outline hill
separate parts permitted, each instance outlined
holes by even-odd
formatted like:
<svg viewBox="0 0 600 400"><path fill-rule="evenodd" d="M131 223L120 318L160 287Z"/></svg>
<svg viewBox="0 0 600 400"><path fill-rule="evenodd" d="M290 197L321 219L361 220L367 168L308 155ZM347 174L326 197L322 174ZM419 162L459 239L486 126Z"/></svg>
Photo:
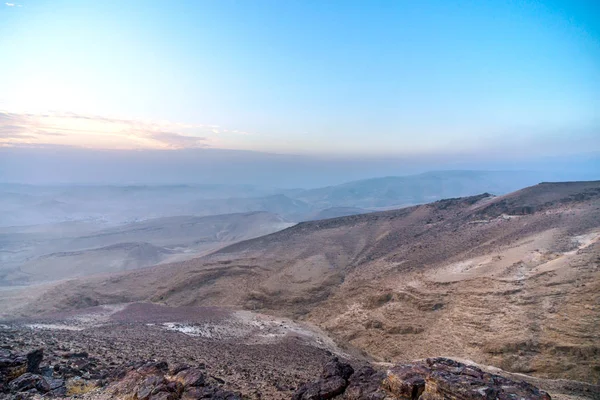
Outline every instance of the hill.
<svg viewBox="0 0 600 400"><path fill-rule="evenodd" d="M324 329L340 343L347 343L382 361L412 360L432 356L462 357L515 372L524 372L543 377L566 378L598 382L600 367L598 363L600 282L600 181L592 182L544 183L503 196L482 195L448 199L402 209L301 223L279 232L234 244L202 258L125 273L70 282L47 292L22 311L30 314L107 303L150 301L173 306L201 306L216 305L254 310L311 322Z"/></svg>
<svg viewBox="0 0 600 400"><path fill-rule="evenodd" d="M354 181L338 185L304 191L296 195L296 198L304 201L318 208L329 207L353 207L370 208L411 205L425 203L447 198L469 196L485 192L496 194L504 194L539 182L544 179L544 173L520 171L439 171L407 176L394 176Z"/></svg>
<svg viewBox="0 0 600 400"><path fill-rule="evenodd" d="M46 282L101 273L108 273L147 267L161 263L193 258L233 242L264 235L294 225L275 215L264 211L202 217L186 216L164 217L105 228L97 224L76 222L23 227L0 228L0 250L4 251L4 262L0 269L0 286Z"/></svg>

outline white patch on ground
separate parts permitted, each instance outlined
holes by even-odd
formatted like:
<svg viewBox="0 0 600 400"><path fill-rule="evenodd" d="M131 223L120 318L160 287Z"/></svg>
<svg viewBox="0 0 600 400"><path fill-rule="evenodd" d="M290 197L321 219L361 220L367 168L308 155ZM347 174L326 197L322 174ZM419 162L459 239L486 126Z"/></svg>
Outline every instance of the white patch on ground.
<svg viewBox="0 0 600 400"><path fill-rule="evenodd" d="M248 344L263 344L277 342L289 336L297 337L316 347L327 349L341 355L345 355L337 346L334 341L318 328L307 324L300 324L288 319L277 318L248 311L234 311L230 317L213 322L199 323L188 323L170 322L157 325L163 328L172 331L180 332L187 335L217 340L225 340L232 339L241 340Z"/></svg>
<svg viewBox="0 0 600 400"><path fill-rule="evenodd" d="M35 324L30 324L24 325L31 329L40 330L59 330L80 331L84 329L85 328L66 324L51 324L37 323L33 323Z"/></svg>
<svg viewBox="0 0 600 400"><path fill-rule="evenodd" d="M196 336L214 339L229 339L241 337L240 331L226 323L214 324L205 323L201 324L195 323L185 323L169 322L161 324L166 329L183 333L192 336Z"/></svg>
<svg viewBox="0 0 600 400"><path fill-rule="evenodd" d="M578 246L574 250L564 253L568 255L572 254L576 254L578 250L584 249L594 243L600 239L600 232L593 232L585 235L574 236L571 240L575 246Z"/></svg>
<svg viewBox="0 0 600 400"><path fill-rule="evenodd" d="M28 324L26 326L32 329L53 330L65 330L80 331L88 328L100 326L109 321L111 315L124 309L128 304L118 304L116 305L104 305L99 307L93 311L65 318L56 323L44 323L44 322Z"/></svg>

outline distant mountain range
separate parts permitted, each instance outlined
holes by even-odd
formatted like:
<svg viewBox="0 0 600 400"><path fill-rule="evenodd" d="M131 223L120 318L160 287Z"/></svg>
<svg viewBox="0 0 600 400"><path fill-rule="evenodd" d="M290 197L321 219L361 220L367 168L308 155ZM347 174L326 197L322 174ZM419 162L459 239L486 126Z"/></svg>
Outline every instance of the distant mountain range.
<svg viewBox="0 0 600 400"><path fill-rule="evenodd" d="M9 184L0 184L0 226L30 225L83 220L100 222L112 225L153 218L187 215L201 216L259 211L275 213L292 222L362 213L425 203L444 198L466 196L487 192L498 195L551 179L547 174L539 172L497 171L440 171L408 176L374 178L314 189L283 189L244 185L177 185L155 186L40 186Z"/></svg>
<svg viewBox="0 0 600 400"><path fill-rule="evenodd" d="M275 214L264 212L252 212L201 217L183 216L157 218L107 228L98 223L69 222L23 227L0 228L0 286L29 284L60 280L73 277L143 268L161 263L190 259L235 242L275 232L294 225Z"/></svg>

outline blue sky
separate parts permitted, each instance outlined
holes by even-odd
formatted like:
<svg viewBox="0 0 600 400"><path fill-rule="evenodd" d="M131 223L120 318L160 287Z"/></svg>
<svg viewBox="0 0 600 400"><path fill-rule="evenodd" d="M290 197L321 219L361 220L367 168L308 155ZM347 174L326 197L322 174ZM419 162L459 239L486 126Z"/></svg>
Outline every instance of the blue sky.
<svg viewBox="0 0 600 400"><path fill-rule="evenodd" d="M585 1L229 1L11 1L0 6L0 146L52 145L120 149L181 149L205 147L311 154L415 155L440 153L489 152L558 154L600 150L600 1Z"/></svg>

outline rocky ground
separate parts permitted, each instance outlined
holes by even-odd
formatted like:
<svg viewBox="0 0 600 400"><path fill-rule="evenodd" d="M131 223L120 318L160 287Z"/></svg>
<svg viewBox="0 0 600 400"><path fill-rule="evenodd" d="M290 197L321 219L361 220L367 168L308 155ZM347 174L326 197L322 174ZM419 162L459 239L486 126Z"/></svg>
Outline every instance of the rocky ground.
<svg viewBox="0 0 600 400"><path fill-rule="evenodd" d="M16 363L21 373L28 369L44 378L27 375L14 382L15 373L5 374L4 382L11 391L34 388L38 391L69 396L88 393L93 399L106 394L110 382L142 367L170 376L176 376L172 369L185 365L202 372L207 386L226 393L242 393L245 398L257 399L262 398L287 399L300 384L316 377L322 364L334 353L345 355L333 342L315 328L290 321L244 311L238 312L212 307L185 307L171 308L148 304L130 304L110 307L95 307L70 313L57 314L35 319L8 321L0 327L1 366L11 364L18 356L43 348L43 359L38 366L21 368L26 356ZM168 366L156 364L164 361Z"/></svg>
<svg viewBox="0 0 600 400"><path fill-rule="evenodd" d="M445 358L429 359L411 363L384 364L370 361L352 349L343 350L315 327L269 316L214 307L166 307L153 304L135 303L96 307L38 318L7 321L0 327L0 398L13 399L66 398L97 399L291 399L422 399L549 399L547 392L555 399L572 400L600 398L600 387L574 381L551 381L480 368L469 362L461 363Z"/></svg>
<svg viewBox="0 0 600 400"><path fill-rule="evenodd" d="M494 399L551 400L550 394L525 381L490 373L478 367L446 358L432 358L411 363L385 366L343 361L333 355L324 365L321 373L310 382L302 384L292 381L280 383L285 374L274 368L269 376L262 375L260 380L269 384L276 382L275 390L232 390L242 383L257 384L256 375L252 376L253 372L267 372L263 366L245 364L243 360L230 359L227 363L230 369L247 367L245 377L233 377L225 370L188 357L188 362L170 363L154 359L114 362L105 357L96 357L85 351L75 351L62 345L48 349L41 348L25 353L14 352L15 347L31 345L31 338L17 339L8 332L4 332L6 337L0 355L0 399L80 398L85 399L170 400L214 399L225 400L288 398L299 400L345 399L350 400L390 400L394 399L427 400L457 399L462 400L490 400ZM554 397L568 399L599 398L600 388L584 385L578 388L579 395ZM306 375L315 375L316 368Z"/></svg>

